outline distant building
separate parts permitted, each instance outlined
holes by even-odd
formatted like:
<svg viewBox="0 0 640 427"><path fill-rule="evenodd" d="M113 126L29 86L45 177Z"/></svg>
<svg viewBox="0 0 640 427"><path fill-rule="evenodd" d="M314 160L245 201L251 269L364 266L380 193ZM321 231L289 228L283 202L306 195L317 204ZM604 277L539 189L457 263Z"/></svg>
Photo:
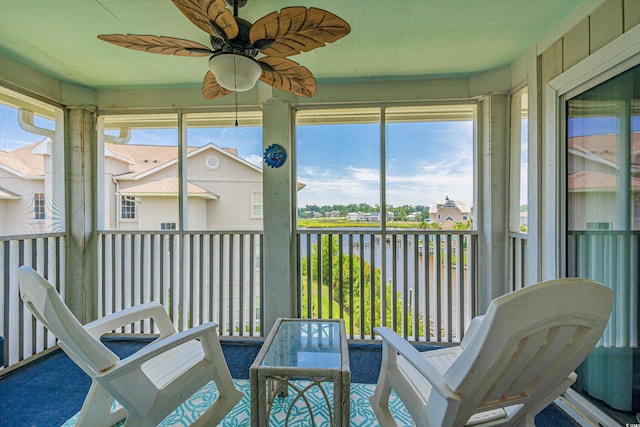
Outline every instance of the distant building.
<svg viewBox="0 0 640 427"><path fill-rule="evenodd" d="M447 195L444 201L440 201L430 205L429 212L429 222L439 224L443 230L452 230L457 222L465 223L471 219L471 208L470 204L463 202L450 200Z"/></svg>
<svg viewBox="0 0 640 427"><path fill-rule="evenodd" d="M418 220L418 218L420 218L422 214L421 212L415 212L411 213L406 216L406 221L413 222Z"/></svg>
<svg viewBox="0 0 640 427"><path fill-rule="evenodd" d="M351 212L347 214L346 219L348 221L360 221L361 219L362 218L360 213Z"/></svg>

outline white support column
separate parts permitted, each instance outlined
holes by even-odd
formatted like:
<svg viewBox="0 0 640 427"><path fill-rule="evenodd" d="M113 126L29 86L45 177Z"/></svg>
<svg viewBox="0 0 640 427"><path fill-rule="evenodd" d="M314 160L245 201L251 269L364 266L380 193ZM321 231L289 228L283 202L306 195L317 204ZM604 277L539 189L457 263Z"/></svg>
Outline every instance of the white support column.
<svg viewBox="0 0 640 427"><path fill-rule="evenodd" d="M478 215L480 236L479 250L481 263L479 267L478 308L480 312L484 313L492 299L504 294L507 290L507 264L508 201L509 187L508 181L509 165L509 143L507 127L509 116L509 99L507 94L490 94L481 102L480 161L480 192L479 196L480 204Z"/></svg>
<svg viewBox="0 0 640 427"><path fill-rule="evenodd" d="M65 249L66 265L66 303L81 322L85 323L96 318L97 249L96 238L96 181L96 166L97 160L95 147L97 146L96 111L87 107L70 107L67 114L65 138L65 179L67 237Z"/></svg>
<svg viewBox="0 0 640 427"><path fill-rule="evenodd" d="M529 93L528 100L528 176L527 180L528 186L528 219L527 264L527 272L526 285L532 284L541 280L541 255L540 251L541 233L541 195L543 191L542 184L541 160L542 148L541 88L540 79L540 61L535 47L528 51L528 89Z"/></svg>
<svg viewBox="0 0 640 427"><path fill-rule="evenodd" d="M264 290L263 301L264 324L262 326L265 336L279 317L290 317L295 315L297 284L295 278L296 267L295 256L295 235L292 215L293 209L293 192L296 186L293 181L292 138L293 129L291 108L288 102L272 97L263 106L263 150L275 143L286 149L287 159L282 167L272 168L263 163L263 201L264 205L263 216L264 238L263 269Z"/></svg>

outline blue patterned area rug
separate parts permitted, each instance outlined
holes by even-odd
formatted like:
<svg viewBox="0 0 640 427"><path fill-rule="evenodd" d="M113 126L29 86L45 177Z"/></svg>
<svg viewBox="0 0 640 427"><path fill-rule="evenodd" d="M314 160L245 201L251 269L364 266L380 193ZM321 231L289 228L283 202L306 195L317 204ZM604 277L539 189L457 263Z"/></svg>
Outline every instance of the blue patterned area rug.
<svg viewBox="0 0 640 427"><path fill-rule="evenodd" d="M173 413L163 420L160 426L188 426L203 412L211 405L217 392L216 385L212 382L203 387ZM375 385L351 383L351 426L379 426L368 400L374 391ZM229 413L219 426L225 427L251 427L250 400L250 381L245 379L233 380L239 390L245 394L243 398ZM324 398L319 388L315 386L306 394L312 408L316 426L329 426L329 415ZM287 412L295 398L294 393L290 393L288 397L276 398L271 411L270 426L284 426ZM289 426L294 427L306 427L310 425L308 408L302 399L297 399L291 411ZM400 426L412 426L411 419L403 405L393 391L389 405ZM331 400L333 395L333 383L323 383L323 387ZM62 427L74 427L77 418L77 414L62 425ZM304 381L294 381L297 386L305 387L310 382ZM125 421L121 421L117 426L121 426Z"/></svg>

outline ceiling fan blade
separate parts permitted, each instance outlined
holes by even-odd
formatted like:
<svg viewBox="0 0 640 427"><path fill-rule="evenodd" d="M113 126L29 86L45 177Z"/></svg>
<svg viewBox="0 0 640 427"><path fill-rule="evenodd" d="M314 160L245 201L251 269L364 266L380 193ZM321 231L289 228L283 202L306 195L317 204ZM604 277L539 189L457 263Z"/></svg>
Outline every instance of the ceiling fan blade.
<svg viewBox="0 0 640 427"><path fill-rule="evenodd" d="M204 45L191 41L183 39L162 36L129 34L125 35L119 34L109 34L107 35L99 35L98 38L102 40L113 44L119 46L135 50L160 54L184 56L208 56L212 54L211 49Z"/></svg>
<svg viewBox="0 0 640 427"><path fill-rule="evenodd" d="M212 99L221 97L228 94L233 92L220 86L212 72L208 71L205 76L203 84L203 93L205 98Z"/></svg>
<svg viewBox="0 0 640 427"><path fill-rule="evenodd" d="M334 42L348 34L350 30L349 24L341 18L327 11L317 8L289 7L283 9L279 12L273 12L256 21L251 28L249 36L251 43L258 48L265 46L261 51L265 55L273 57L285 57L308 51L323 46L327 43Z"/></svg>
<svg viewBox="0 0 640 427"><path fill-rule="evenodd" d="M263 69L260 79L261 81L284 91L303 97L312 97L316 91L316 81L311 72L305 67L289 59L277 57L264 57L258 61L261 65Z"/></svg>
<svg viewBox="0 0 640 427"><path fill-rule="evenodd" d="M173 2L188 19L202 30L216 37L229 40L233 39L238 35L239 27L231 11L226 8L225 0L173 0Z"/></svg>

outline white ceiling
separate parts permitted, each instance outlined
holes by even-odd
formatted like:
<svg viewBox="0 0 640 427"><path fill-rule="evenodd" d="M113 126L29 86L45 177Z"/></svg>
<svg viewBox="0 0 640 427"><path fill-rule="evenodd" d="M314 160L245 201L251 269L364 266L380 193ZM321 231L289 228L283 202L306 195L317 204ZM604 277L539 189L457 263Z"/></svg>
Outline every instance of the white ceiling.
<svg viewBox="0 0 640 427"><path fill-rule="evenodd" d="M290 6L318 7L333 12L347 21L351 27L351 34L334 43L290 58L310 69L319 81L348 81L467 76L509 64L525 52L574 10L594 0L310 0L248 0L248 4L240 9L239 16L252 22L270 12ZM61 80L96 89L108 89L142 87L199 87L207 68L207 58L168 56L130 50L105 43L96 37L100 34L122 33L161 35L189 39L209 46L209 36L194 25L168 0L0 0L0 53Z"/></svg>

